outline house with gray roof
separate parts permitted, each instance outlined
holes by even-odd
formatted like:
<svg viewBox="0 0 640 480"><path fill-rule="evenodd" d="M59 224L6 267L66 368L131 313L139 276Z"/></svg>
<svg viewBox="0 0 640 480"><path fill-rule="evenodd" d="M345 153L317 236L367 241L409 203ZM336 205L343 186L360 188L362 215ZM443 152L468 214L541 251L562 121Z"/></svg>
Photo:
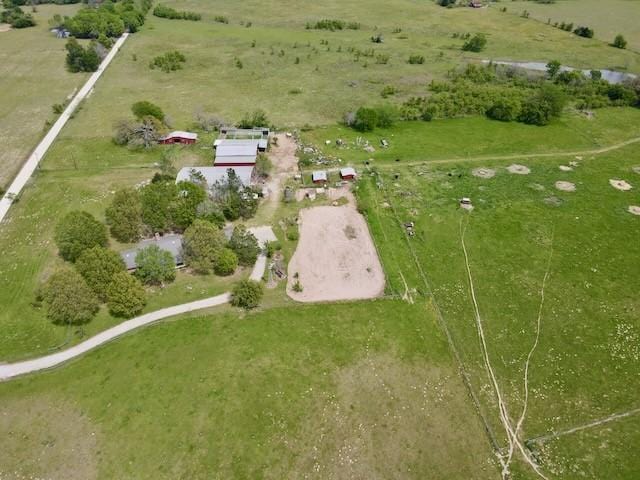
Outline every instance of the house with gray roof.
<svg viewBox="0 0 640 480"><path fill-rule="evenodd" d="M175 262L176 268L184 267L184 263L182 249L182 235L178 234L168 234L163 236L158 235L154 238L141 241L138 245L132 249L121 252L121 256L125 264L128 271L136 271L137 265L135 260L138 253L142 250L152 245L156 245L162 250L170 252Z"/></svg>

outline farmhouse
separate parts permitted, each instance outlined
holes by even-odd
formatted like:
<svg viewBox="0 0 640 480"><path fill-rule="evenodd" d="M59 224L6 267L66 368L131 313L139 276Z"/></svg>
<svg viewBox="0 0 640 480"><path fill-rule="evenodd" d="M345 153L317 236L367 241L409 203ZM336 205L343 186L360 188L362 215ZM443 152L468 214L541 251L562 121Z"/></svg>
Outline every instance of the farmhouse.
<svg viewBox="0 0 640 480"><path fill-rule="evenodd" d="M312 174L312 182L316 184L323 184L327 183L328 178L327 176L327 172L325 171L314 171Z"/></svg>
<svg viewBox="0 0 640 480"><path fill-rule="evenodd" d="M176 183L183 181L188 181L192 182L205 181L208 187L212 187L218 182L222 181L227 177L229 169L233 170L243 185L248 186L252 184L253 165L247 165L245 166L235 166L234 168L222 166L185 167L179 170L176 179Z"/></svg>
<svg viewBox="0 0 640 480"><path fill-rule="evenodd" d="M192 144L196 143L198 136L196 133L189 132L183 131L174 131L159 139L158 143L163 144Z"/></svg>
<svg viewBox="0 0 640 480"><path fill-rule="evenodd" d="M356 170L351 167L348 167L340 169L340 176L342 180L355 180L356 176Z"/></svg>
<svg viewBox="0 0 640 480"><path fill-rule="evenodd" d="M184 266L182 251L182 235L176 234L171 234L162 236L156 235L156 238L141 241L134 249L121 252L121 256L125 264L128 271L132 271L136 270L137 266L135 259L139 251L152 245L156 245L163 250L169 251L173 257L177 268Z"/></svg>

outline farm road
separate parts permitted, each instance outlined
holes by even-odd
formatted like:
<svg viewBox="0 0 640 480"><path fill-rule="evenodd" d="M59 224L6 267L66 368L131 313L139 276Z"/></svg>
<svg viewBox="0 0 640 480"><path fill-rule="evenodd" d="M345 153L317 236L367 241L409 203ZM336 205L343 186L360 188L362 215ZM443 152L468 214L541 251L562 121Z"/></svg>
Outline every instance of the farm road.
<svg viewBox="0 0 640 480"><path fill-rule="evenodd" d="M91 76L65 109L51 128L26 161L0 201L0 223L2 222L13 202L13 200L23 189L31 177L48 150L55 140L80 103L85 99L124 43L128 37L129 33L124 33L116 42L96 71Z"/></svg>
<svg viewBox="0 0 640 480"><path fill-rule="evenodd" d="M51 368L78 357L124 334L166 318L181 314L227 304L230 300L231 294L227 292L216 296L166 308L152 312L133 318L100 333L70 348L56 353L25 361L10 364L0 365L0 381L5 381L18 376ZM259 281L264 274L267 262L266 254L260 253L250 275L250 280ZM269 226L249 229L256 237L262 246L268 241L273 241L277 239Z"/></svg>

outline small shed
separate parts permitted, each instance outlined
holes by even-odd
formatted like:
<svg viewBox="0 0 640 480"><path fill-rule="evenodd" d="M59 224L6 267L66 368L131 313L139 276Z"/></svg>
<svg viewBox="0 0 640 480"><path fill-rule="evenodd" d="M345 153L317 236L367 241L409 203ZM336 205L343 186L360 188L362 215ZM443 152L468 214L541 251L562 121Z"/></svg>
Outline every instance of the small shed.
<svg viewBox="0 0 640 480"><path fill-rule="evenodd" d="M159 144L192 144L196 143L198 136L196 133L189 132L183 131L174 131L159 139Z"/></svg>
<svg viewBox="0 0 640 480"><path fill-rule="evenodd" d="M340 176L342 180L355 180L356 176L356 172L354 168L350 167L340 168Z"/></svg>
<svg viewBox="0 0 640 480"><path fill-rule="evenodd" d="M328 179L327 172L325 171L314 171L312 174L312 182L315 184L323 184L327 183Z"/></svg>

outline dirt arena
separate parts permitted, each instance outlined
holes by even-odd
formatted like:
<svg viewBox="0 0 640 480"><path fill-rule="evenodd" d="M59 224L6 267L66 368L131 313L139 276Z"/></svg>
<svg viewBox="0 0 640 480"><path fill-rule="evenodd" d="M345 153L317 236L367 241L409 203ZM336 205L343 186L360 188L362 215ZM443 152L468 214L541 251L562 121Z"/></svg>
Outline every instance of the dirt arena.
<svg viewBox="0 0 640 480"><path fill-rule="evenodd" d="M384 291L385 281L383 270L364 218L358 213L353 202L340 206L319 206L302 210L300 214L300 239L296 250L288 266L288 279L287 292L290 297L300 302L315 302L373 298L381 295ZM294 286L298 281L303 291L295 291Z"/></svg>

